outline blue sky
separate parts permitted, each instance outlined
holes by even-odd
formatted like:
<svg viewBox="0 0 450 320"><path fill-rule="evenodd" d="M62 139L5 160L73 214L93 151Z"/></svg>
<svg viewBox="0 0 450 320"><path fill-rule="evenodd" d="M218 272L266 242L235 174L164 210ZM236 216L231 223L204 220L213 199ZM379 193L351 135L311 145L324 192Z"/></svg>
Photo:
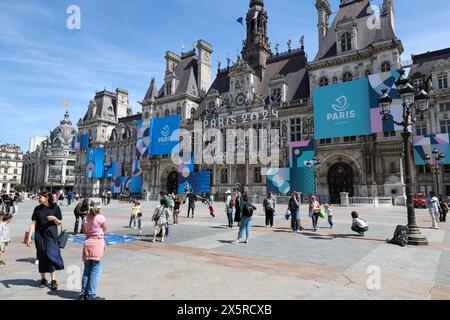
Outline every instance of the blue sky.
<svg viewBox="0 0 450 320"><path fill-rule="evenodd" d="M224 64L228 54L234 61L245 37L245 29L235 21L240 16L246 16L249 0L162 0L158 1L140 0L0 0L0 141L19 144L26 152L30 136L46 135L59 124L65 110L59 101L63 99L70 99L70 115L74 125L85 113L89 100L93 98L96 90L122 88L129 90L134 114L141 109L137 102L142 100L152 76L156 77L159 86L162 82L165 67L164 54L168 50L180 53L183 44L188 51L196 39L204 39L213 44L215 50L213 60L215 73L218 57ZM450 47L450 0L395 0L396 30L405 47L404 60L410 59L410 55L443 48ZM287 42L290 37L295 47L299 46L300 35L305 34L305 48L311 61L317 52L317 14L314 5L316 0L265 0L269 16L269 33L272 49L279 42L281 52L287 49ZM72 4L81 8L81 30L66 29L67 9ZM338 9L339 0L330 0L334 12ZM383 0L373 0L372 4L380 4Z"/></svg>

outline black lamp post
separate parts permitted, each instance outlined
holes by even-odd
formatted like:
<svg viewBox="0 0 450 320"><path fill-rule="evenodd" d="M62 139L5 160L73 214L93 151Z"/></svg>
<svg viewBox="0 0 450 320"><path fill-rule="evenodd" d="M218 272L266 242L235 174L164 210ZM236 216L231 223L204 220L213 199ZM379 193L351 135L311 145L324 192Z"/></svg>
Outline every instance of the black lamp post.
<svg viewBox="0 0 450 320"><path fill-rule="evenodd" d="M430 164L432 175L433 173L433 179L434 181L434 176L436 176L436 187L437 195L441 194L440 193L439 188L439 175L441 171L441 169L445 159L445 157L444 153L440 153L438 149L434 149L432 153L432 158L427 154L425 158L426 161L429 166Z"/></svg>
<svg viewBox="0 0 450 320"><path fill-rule="evenodd" d="M314 172L315 193L315 194L317 198L318 186L318 174L322 163L321 160L314 156L315 157L311 160L308 160L307 162L307 166L309 170L313 170Z"/></svg>
<svg viewBox="0 0 450 320"><path fill-rule="evenodd" d="M425 236L421 234L420 229L417 227L413 200L415 187L413 182L412 175L414 168L412 158L412 146L411 142L412 132L412 126L415 121L412 117L413 109L415 104L418 113L420 113L423 119L425 113L428 109L428 94L422 90L416 96L414 87L409 82L403 69L399 78L395 83L402 100L403 112L403 118L401 122L392 119L394 123L403 128L402 134L404 149L404 154L405 176L407 199L408 229L408 243L411 245L428 245L428 241ZM378 101L381 113L384 121L388 121L390 118L392 99L387 93L387 90L383 90L381 96Z"/></svg>

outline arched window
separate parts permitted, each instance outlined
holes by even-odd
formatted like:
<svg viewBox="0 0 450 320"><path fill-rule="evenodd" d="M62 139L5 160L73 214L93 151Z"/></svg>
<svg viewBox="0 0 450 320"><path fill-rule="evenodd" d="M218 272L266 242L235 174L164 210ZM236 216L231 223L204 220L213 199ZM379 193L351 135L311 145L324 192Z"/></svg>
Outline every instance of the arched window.
<svg viewBox="0 0 450 320"><path fill-rule="evenodd" d="M159 118L160 116L159 112L157 113L156 114L156 118Z"/></svg>
<svg viewBox="0 0 450 320"><path fill-rule="evenodd" d="M391 71L391 66L389 62L383 62L382 66L381 67L381 72L387 72Z"/></svg>
<svg viewBox="0 0 450 320"><path fill-rule="evenodd" d="M337 77L333 77L333 84L337 84L338 82L338 78Z"/></svg>
<svg viewBox="0 0 450 320"><path fill-rule="evenodd" d="M196 110L194 109L196 108L192 108L191 111L191 120L193 118Z"/></svg>
<svg viewBox="0 0 450 320"><path fill-rule="evenodd" d="M170 82L168 83L167 84L167 95L171 95L172 93L172 83Z"/></svg>
<svg viewBox="0 0 450 320"><path fill-rule="evenodd" d="M344 81L342 82L348 82L353 80L352 74L350 72L346 72L344 75L342 80Z"/></svg>
<svg viewBox="0 0 450 320"><path fill-rule="evenodd" d="M166 117L170 116L170 112L167 108L164 113L165 117Z"/></svg>
<svg viewBox="0 0 450 320"><path fill-rule="evenodd" d="M367 77L371 75L372 73L370 69L367 69L365 72L365 76Z"/></svg>
<svg viewBox="0 0 450 320"><path fill-rule="evenodd" d="M341 35L341 50L342 52L346 52L352 50L352 43L351 34L348 32L347 32Z"/></svg>
<svg viewBox="0 0 450 320"><path fill-rule="evenodd" d="M181 107L177 107L177 115L181 115L182 111Z"/></svg>
<svg viewBox="0 0 450 320"><path fill-rule="evenodd" d="M319 82L319 86L321 87L328 86L329 84L328 78L324 77L322 77Z"/></svg>

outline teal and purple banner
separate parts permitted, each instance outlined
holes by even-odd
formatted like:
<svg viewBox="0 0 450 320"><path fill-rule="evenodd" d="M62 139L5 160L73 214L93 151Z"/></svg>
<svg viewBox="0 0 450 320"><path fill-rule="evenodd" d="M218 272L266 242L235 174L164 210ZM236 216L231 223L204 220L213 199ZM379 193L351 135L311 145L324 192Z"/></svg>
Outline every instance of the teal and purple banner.
<svg viewBox="0 0 450 320"><path fill-rule="evenodd" d="M198 194L211 192L211 171L205 171L201 172L192 173L188 176L186 178L183 174L179 173L178 180L178 193L182 193L185 192L186 188L191 191Z"/></svg>
<svg viewBox="0 0 450 320"><path fill-rule="evenodd" d="M86 169L86 177L89 178L103 178L104 176L104 163L105 149L103 148L91 148L87 150L86 159L87 166Z"/></svg>
<svg viewBox="0 0 450 320"><path fill-rule="evenodd" d="M392 131L399 131L403 129L393 123L392 119L401 120L403 112L402 102L398 91L395 85L396 80L400 77L400 72L398 70L389 72L372 75L366 78L338 84L316 88L313 90L315 135L315 139L323 139L352 136L365 135L376 133ZM379 109L378 99L382 94L382 90L386 90L389 95L393 100L391 107L391 114L389 121L384 121Z"/></svg>
<svg viewBox="0 0 450 320"><path fill-rule="evenodd" d="M177 154L179 153L180 131L180 125L181 117L177 115L168 117L155 119L151 119L150 129L150 155L166 155Z"/></svg>
<svg viewBox="0 0 450 320"><path fill-rule="evenodd" d="M149 155L150 137L150 121L145 121L142 119L138 121L137 126L136 152L138 157L142 157L148 155Z"/></svg>
<svg viewBox="0 0 450 320"><path fill-rule="evenodd" d="M445 158L443 161L444 164L450 164L450 133L433 135L421 136L417 136L413 137L414 149L414 159L416 165L423 165L427 164L425 159L428 154L432 160L433 156L432 151L436 149L440 152L444 154Z"/></svg>
<svg viewBox="0 0 450 320"><path fill-rule="evenodd" d="M72 149L76 151L81 150L87 150L89 147L89 135L85 134L86 135L78 135L73 137L72 144Z"/></svg>

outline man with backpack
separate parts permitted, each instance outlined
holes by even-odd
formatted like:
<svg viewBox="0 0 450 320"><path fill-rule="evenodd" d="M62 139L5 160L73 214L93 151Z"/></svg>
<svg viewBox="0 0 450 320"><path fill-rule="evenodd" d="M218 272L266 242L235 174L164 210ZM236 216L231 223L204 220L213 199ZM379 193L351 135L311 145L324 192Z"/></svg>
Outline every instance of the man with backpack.
<svg viewBox="0 0 450 320"><path fill-rule="evenodd" d="M246 233L246 238L245 243L248 244L250 236L251 223L253 215L254 210L258 209L250 202L249 203L248 197L246 193L242 196L241 205L241 220L239 228L238 239L233 243L238 244L239 244L241 239L243 239L244 235L244 230Z"/></svg>

